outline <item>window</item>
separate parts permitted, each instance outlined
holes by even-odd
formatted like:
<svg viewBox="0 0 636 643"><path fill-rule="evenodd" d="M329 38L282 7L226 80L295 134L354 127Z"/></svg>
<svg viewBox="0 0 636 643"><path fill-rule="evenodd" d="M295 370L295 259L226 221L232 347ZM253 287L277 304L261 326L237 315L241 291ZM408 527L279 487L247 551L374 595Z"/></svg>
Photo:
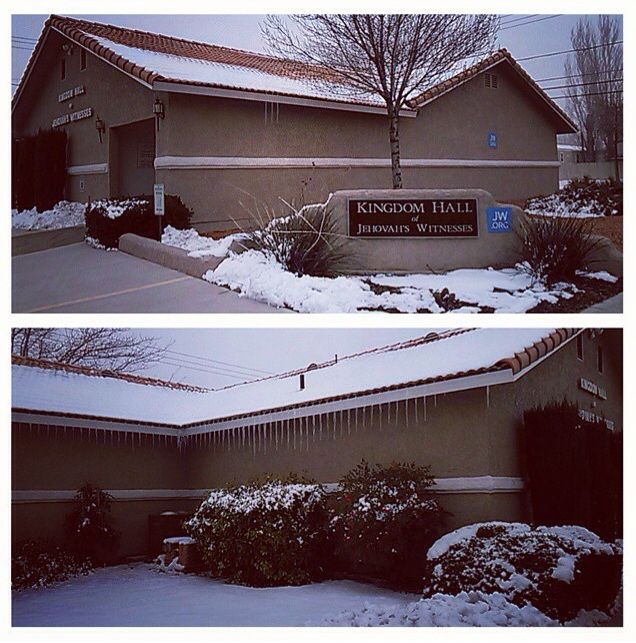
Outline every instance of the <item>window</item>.
<svg viewBox="0 0 636 643"><path fill-rule="evenodd" d="M597 351L597 369L599 373L603 373L604 366L603 359L603 351L601 346L598 346Z"/></svg>
<svg viewBox="0 0 636 643"><path fill-rule="evenodd" d="M491 88L496 89L498 85L498 78L496 74L485 73L485 86Z"/></svg>
<svg viewBox="0 0 636 643"><path fill-rule="evenodd" d="M583 335L582 333L578 335L577 336L576 341L577 359L581 360L582 362L584 358L583 351Z"/></svg>
<svg viewBox="0 0 636 643"><path fill-rule="evenodd" d="M61 80L65 80L66 76L66 61L65 57L62 57L61 61L60 74Z"/></svg>
<svg viewBox="0 0 636 643"><path fill-rule="evenodd" d="M80 49L80 70L82 71L86 69L87 65L87 59L86 50L84 49Z"/></svg>

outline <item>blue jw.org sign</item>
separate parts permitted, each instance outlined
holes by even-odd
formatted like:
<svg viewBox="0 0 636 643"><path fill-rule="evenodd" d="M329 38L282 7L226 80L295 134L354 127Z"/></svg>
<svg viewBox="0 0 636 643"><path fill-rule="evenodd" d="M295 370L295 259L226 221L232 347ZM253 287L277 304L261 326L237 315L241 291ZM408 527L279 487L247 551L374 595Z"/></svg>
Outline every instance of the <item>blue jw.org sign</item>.
<svg viewBox="0 0 636 643"><path fill-rule="evenodd" d="M496 233L499 232L512 232L512 207L489 207L487 210L487 219L488 231Z"/></svg>

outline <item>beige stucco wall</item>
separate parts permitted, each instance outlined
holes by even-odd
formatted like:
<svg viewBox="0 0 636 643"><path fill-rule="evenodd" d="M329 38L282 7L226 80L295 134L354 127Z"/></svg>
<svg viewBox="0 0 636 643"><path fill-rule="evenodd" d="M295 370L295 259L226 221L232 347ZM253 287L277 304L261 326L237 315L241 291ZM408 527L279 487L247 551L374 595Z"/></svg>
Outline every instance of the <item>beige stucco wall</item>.
<svg viewBox="0 0 636 643"><path fill-rule="evenodd" d="M345 413L342 422L324 422L321 440L318 425L314 436L312 423L297 434L295 449L292 436L288 448L286 435L279 434L278 451L270 430L268 447L239 446L210 448L192 445L180 451L155 444L148 437L134 447L111 445L109 439L76 440L59 432L57 437L14 425L12 436L12 489L17 490L75 490L88 481L107 489L206 489L244 481L268 473L284 475L293 471L327 483L335 482L364 457L371 462L410 461L429 466L437 478L465 478L485 476L521 478L525 475L518 434L523 411L539 404L569 400L615 422L616 430L622 430L621 331L613 330L593 339L588 331L584 335L584 361L577 359L575 339L516 382L431 397L418 403L417 423L412 400L408 405L409 419L407 426L404 403L399 403L397 420L393 403L389 422L385 405L380 415L376 407L372 423L368 413L363 427L361 414L357 428L354 415L350 430ZM442 503L453 515L449 527L494 518L509 520L528 519L525 493L465 493L441 494ZM126 532L123 553L139 553L140 544L147 541L147 513L194 508L196 501L167 499L158 501L115 501L117 527ZM69 503L14 503L12 532L14 539L58 533ZM605 388L609 398L603 402L577 387L582 376ZM596 349L599 341L605 353L605 371L602 375L596 368Z"/></svg>

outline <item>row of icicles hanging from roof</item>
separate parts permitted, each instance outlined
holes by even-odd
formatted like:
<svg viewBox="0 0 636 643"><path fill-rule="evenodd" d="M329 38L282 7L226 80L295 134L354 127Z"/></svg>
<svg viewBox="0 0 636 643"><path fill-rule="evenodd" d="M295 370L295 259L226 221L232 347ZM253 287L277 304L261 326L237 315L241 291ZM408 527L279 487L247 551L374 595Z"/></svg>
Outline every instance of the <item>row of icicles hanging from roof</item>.
<svg viewBox="0 0 636 643"><path fill-rule="evenodd" d="M149 447L168 447L182 450L191 448L221 451L250 448L254 454L282 449L295 450L308 450L311 442L333 439L377 425L378 430L401 424L406 428L427 420L427 397L420 397L311 415L299 415L280 420L256 422L229 429L215 430L180 436L152 433L31 423L19 425L33 434L50 438L65 437L81 441L88 441L106 445L136 448ZM432 396L436 407L438 396Z"/></svg>

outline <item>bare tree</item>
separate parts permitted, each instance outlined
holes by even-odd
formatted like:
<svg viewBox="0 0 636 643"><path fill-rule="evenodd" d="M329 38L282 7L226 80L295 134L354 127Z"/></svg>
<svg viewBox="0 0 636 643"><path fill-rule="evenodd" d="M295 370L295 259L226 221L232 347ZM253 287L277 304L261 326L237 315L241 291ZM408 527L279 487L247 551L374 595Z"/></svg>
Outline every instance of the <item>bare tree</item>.
<svg viewBox="0 0 636 643"><path fill-rule="evenodd" d="M571 33L572 48L576 50L566 61L564 66L568 87L566 91L568 98L568 108L579 128L581 144L585 161L595 161L602 147L605 151L606 157L615 161L615 176L619 179L619 144L622 140L623 120L623 49L620 43L620 25L617 19L610 16L601 15L595 26L587 18L579 20Z"/></svg>
<svg viewBox="0 0 636 643"><path fill-rule="evenodd" d="M122 329L104 328L76 328L68 329L46 328L13 328L12 333L12 353L24 357L49 360L65 364L86 366L99 369L105 369L120 373L124 372L131 373L140 371L161 360L168 346L161 343L155 338Z"/></svg>
<svg viewBox="0 0 636 643"><path fill-rule="evenodd" d="M399 116L401 110L426 89L445 78L452 71L460 71L461 65L466 66L472 57L485 54L493 49L500 20L494 15L453 15L447 14L379 15L290 15L288 20L280 16L268 16L262 26L262 32L272 53L312 66L315 72L312 76L314 83L329 83L332 90L362 98L380 97L385 104L388 114L393 187L402 188L400 157Z"/></svg>

